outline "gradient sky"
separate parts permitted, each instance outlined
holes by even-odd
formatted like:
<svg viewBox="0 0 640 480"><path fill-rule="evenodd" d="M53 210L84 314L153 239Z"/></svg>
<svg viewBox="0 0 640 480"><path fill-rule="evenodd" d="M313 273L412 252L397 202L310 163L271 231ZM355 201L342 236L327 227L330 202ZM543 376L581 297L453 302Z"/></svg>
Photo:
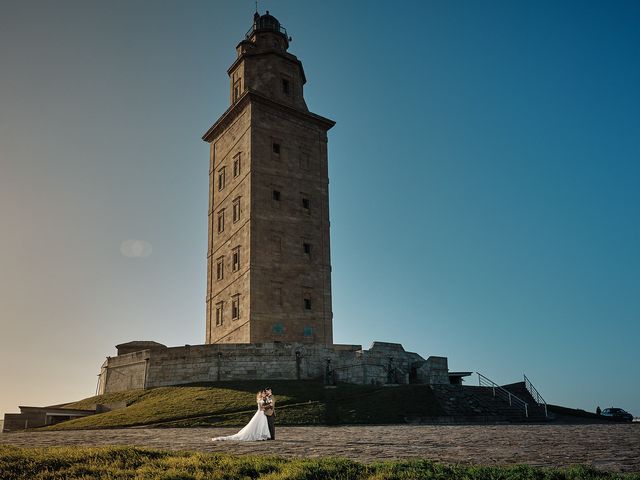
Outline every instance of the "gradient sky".
<svg viewBox="0 0 640 480"><path fill-rule="evenodd" d="M334 341L369 346L373 340L398 342L423 356L448 356L450 370L476 370L500 383L519 381L526 372L548 402L591 410L614 405L640 415L640 12L640 2L444 0L404 2L260 0L260 10L270 9L294 37L290 49L304 64L307 80L305 95L311 111L338 121L329 136ZM200 137L229 105L228 68L235 58L235 47L252 24L254 1L1 0L0 31L0 412L17 411L18 405L44 405L80 399L94 394L100 365L116 344L136 339L154 340L172 346L205 342L208 147Z"/></svg>

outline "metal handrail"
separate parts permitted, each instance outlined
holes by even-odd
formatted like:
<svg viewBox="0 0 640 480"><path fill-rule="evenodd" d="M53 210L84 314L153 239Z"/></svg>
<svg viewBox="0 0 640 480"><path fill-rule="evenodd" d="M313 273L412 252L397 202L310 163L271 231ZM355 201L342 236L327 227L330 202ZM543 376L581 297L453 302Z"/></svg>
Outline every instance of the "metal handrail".
<svg viewBox="0 0 640 480"><path fill-rule="evenodd" d="M544 407L545 417L548 417L547 406L546 402L525 374L523 374L524 378L525 386L537 404Z"/></svg>
<svg viewBox="0 0 640 480"><path fill-rule="evenodd" d="M245 39L249 39L254 32L263 29L256 28L255 23L247 32L245 35ZM286 28L279 24L278 28L277 33L283 34L286 38L287 36L287 32ZM270 29L265 29L268 30Z"/></svg>
<svg viewBox="0 0 640 480"><path fill-rule="evenodd" d="M524 401L499 385L483 375L476 371L479 381L479 386L484 386L492 388L494 397L499 395L509 401L509 405L515 404L524 408L525 415L528 419L528 404Z"/></svg>

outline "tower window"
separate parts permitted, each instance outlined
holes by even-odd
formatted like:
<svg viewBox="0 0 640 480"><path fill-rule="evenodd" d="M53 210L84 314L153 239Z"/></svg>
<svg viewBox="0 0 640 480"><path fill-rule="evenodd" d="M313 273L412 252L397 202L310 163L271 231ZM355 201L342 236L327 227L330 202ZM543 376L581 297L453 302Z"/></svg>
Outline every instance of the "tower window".
<svg viewBox="0 0 640 480"><path fill-rule="evenodd" d="M275 141L272 145L273 153L277 155L279 155L281 150L281 147L279 143L275 143Z"/></svg>
<svg viewBox="0 0 640 480"><path fill-rule="evenodd" d="M220 191L224 189L225 185L225 167L222 167L222 168L218 170L218 190Z"/></svg>
<svg viewBox="0 0 640 480"><path fill-rule="evenodd" d="M216 276L217 280L222 280L224 277L224 256L220 256L216 261Z"/></svg>
<svg viewBox="0 0 640 480"><path fill-rule="evenodd" d="M232 259L232 267L233 271L238 271L240 267L240 246L233 248Z"/></svg>
<svg viewBox="0 0 640 480"><path fill-rule="evenodd" d="M306 337L312 337L313 335L313 327L309 326L305 326L303 330L303 336Z"/></svg>
<svg viewBox="0 0 640 480"><path fill-rule="evenodd" d="M241 171L241 151L234 156L233 165L233 174L234 178L240 175Z"/></svg>
<svg viewBox="0 0 640 480"><path fill-rule="evenodd" d="M234 223L238 221L240 219L241 209L240 203L241 197L237 197L233 202L232 216L233 220Z"/></svg>
<svg viewBox="0 0 640 480"><path fill-rule="evenodd" d="M236 320L240 318L240 296L239 294L232 296L232 320Z"/></svg>
<svg viewBox="0 0 640 480"><path fill-rule="evenodd" d="M233 102L236 102L239 98L241 94L241 78L237 78L234 82L233 87Z"/></svg>
<svg viewBox="0 0 640 480"><path fill-rule="evenodd" d="M285 95L289 96L291 93L290 83L288 79L282 79L282 91Z"/></svg>
<svg viewBox="0 0 640 480"><path fill-rule="evenodd" d="M302 206L309 214L310 206L310 202L309 198L302 197Z"/></svg>
<svg viewBox="0 0 640 480"><path fill-rule="evenodd" d="M303 306L304 311L310 311L312 308L313 289L311 287L307 287L303 286L302 288L302 292Z"/></svg>
<svg viewBox="0 0 640 480"><path fill-rule="evenodd" d="M304 252L306 255L310 255L311 253L311 245L312 244L304 242L306 243L303 243L303 248Z"/></svg>
<svg viewBox="0 0 640 480"><path fill-rule="evenodd" d="M222 326L223 322L223 302L220 302L216 304L216 312L215 316L216 320L216 326Z"/></svg>
<svg viewBox="0 0 640 480"><path fill-rule="evenodd" d="M218 233L222 233L224 230L224 217L225 217L224 213L224 209L223 209L219 212L217 217L218 223L217 227Z"/></svg>
<svg viewBox="0 0 640 480"><path fill-rule="evenodd" d="M281 199L281 196L280 191L277 190L273 190L272 194L273 200L278 201L282 200Z"/></svg>

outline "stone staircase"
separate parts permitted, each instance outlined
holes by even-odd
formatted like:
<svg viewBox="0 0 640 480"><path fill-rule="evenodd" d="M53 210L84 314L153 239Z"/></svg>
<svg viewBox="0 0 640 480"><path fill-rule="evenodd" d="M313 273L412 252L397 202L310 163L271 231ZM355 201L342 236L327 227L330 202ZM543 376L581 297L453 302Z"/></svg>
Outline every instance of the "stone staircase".
<svg viewBox="0 0 640 480"><path fill-rule="evenodd" d="M494 396L492 387L481 386L443 385L435 385L431 386L442 410L442 415L450 419L450 423L506 423L543 422L547 420L544 414L544 409L539 407L528 392L523 381L502 387L528 403L528 418L523 407L514 403L510 406L508 401L498 396Z"/></svg>
<svg viewBox="0 0 640 480"><path fill-rule="evenodd" d="M543 406L539 406L527 388L524 381L505 385L503 385L503 388L525 401L528 405L529 417L529 421L534 422L541 422L548 421L553 419L553 414L547 411L547 416L545 416L545 410Z"/></svg>

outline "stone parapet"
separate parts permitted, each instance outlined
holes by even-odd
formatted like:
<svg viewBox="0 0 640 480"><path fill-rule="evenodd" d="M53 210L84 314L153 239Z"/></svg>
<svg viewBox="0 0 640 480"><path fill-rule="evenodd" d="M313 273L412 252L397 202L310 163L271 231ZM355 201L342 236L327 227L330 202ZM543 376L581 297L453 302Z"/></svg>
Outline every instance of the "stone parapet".
<svg viewBox="0 0 640 480"><path fill-rule="evenodd" d="M98 389L99 393L109 393L135 389L142 389L147 387L147 381L148 367L151 357L169 348L166 347L162 348L155 348L128 353L114 357L108 357L102 366L99 376L99 385Z"/></svg>
<svg viewBox="0 0 640 480"><path fill-rule="evenodd" d="M416 353L406 352L401 344L374 342L369 350L365 350L359 345L339 345L327 346L315 344L273 342L244 344L214 344L192 345L148 349L107 358L101 369L99 388L101 394L139 388L148 388L193 383L239 380L274 379L296 380L321 379L330 384L341 382L360 384L401 384L416 383L429 384L448 383L447 359L443 357L430 357L426 360Z"/></svg>

